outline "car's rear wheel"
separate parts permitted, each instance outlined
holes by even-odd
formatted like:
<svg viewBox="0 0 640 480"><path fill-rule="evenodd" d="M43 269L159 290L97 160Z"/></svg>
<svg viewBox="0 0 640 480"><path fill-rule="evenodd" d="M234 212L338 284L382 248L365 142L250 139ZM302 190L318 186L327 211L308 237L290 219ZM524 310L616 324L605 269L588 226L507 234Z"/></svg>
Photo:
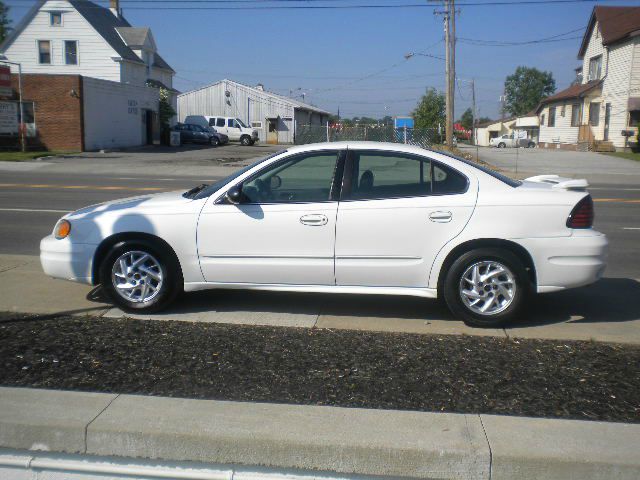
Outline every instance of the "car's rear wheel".
<svg viewBox="0 0 640 480"><path fill-rule="evenodd" d="M493 248L483 248L467 252L454 261L447 273L444 284L444 297L449 308L455 316L461 319L468 325L478 327L500 327L511 321L521 313L531 292L531 287L527 271L518 257L510 251Z"/></svg>
<svg viewBox="0 0 640 480"><path fill-rule="evenodd" d="M178 262L174 255L149 242L134 242L120 242L114 246L101 264L100 273L101 285L111 300L125 311L148 312L155 312L161 310L170 304L181 290L182 284L182 276Z"/></svg>

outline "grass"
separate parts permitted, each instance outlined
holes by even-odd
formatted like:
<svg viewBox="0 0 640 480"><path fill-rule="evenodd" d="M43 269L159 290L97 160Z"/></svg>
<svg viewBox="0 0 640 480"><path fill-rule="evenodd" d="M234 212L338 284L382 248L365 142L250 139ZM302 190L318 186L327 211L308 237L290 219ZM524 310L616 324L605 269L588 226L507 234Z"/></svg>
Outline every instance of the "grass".
<svg viewBox="0 0 640 480"><path fill-rule="evenodd" d="M638 161L640 161L640 152L633 152L627 151L629 152L616 152L606 153L606 155L609 155L627 159Z"/></svg>
<svg viewBox="0 0 640 480"><path fill-rule="evenodd" d="M78 152L52 151L29 151L25 152L13 151L0 151L0 161L10 161L17 162L33 160L41 157L58 155L63 154L76 153Z"/></svg>

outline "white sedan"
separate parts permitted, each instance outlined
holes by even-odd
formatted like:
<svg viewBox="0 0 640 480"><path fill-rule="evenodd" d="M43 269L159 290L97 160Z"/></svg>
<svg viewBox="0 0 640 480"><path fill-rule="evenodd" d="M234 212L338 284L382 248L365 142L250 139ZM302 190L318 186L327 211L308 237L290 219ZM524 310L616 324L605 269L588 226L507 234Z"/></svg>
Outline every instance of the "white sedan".
<svg viewBox="0 0 640 480"><path fill-rule="evenodd" d="M262 159L223 180L189 190L130 198L88 207L64 216L41 244L42 269L50 276L102 286L116 304L128 311L157 311L166 307L180 292L217 288L236 288L304 292L403 295L444 299L455 316L474 326L495 327L519 316L531 293L552 292L593 283L604 273L608 240L593 228L593 204L584 180L564 179L550 174L517 182L469 161L446 154L401 144L350 142L296 146Z"/></svg>

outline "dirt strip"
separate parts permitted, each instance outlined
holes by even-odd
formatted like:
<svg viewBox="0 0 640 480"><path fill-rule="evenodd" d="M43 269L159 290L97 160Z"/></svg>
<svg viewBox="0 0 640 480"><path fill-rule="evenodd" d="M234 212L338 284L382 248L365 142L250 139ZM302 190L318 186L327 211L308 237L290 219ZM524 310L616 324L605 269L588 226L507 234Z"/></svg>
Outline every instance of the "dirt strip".
<svg viewBox="0 0 640 480"><path fill-rule="evenodd" d="M410 410L500 414L640 423L640 347L605 343L383 333L342 330L289 328L84 317L20 315L0 312L0 385L157 395L179 397Z"/></svg>

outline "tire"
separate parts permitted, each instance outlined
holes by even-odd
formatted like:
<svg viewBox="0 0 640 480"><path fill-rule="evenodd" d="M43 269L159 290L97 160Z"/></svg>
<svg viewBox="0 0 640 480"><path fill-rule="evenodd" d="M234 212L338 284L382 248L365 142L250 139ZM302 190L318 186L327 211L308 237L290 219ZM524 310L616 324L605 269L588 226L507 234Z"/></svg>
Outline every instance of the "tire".
<svg viewBox="0 0 640 480"><path fill-rule="evenodd" d="M244 146L249 146L253 145L253 142L251 138L247 135L243 135L240 139L240 143Z"/></svg>
<svg viewBox="0 0 640 480"><path fill-rule="evenodd" d="M214 136L210 138L210 145L215 146L215 147L219 146L220 142L218 138Z"/></svg>
<svg viewBox="0 0 640 480"><path fill-rule="evenodd" d="M506 148L506 144L502 142L498 144L498 148Z"/></svg>
<svg viewBox="0 0 640 480"><path fill-rule="evenodd" d="M444 283L444 297L447 305L455 317L462 319L468 326L487 328L495 328L503 326L511 321L521 313L531 294L531 284L526 269L518 257L510 251L496 248L481 248L464 253L454 261L447 273ZM476 281L475 286L472 281L475 267L481 276L491 272L498 272L503 269L502 273L496 273L486 281ZM487 313L479 312L490 301ZM468 296L462 293L467 290Z"/></svg>
<svg viewBox="0 0 640 480"><path fill-rule="evenodd" d="M114 245L101 264L99 272L100 282L105 292L114 303L125 311L150 313L159 311L167 307L183 289L182 273L178 261L173 253L153 242L142 240L121 242ZM118 289L115 284L135 284L136 288L128 289ZM138 262L142 261L138 267L129 271L134 262ZM122 269L125 265L127 269L128 278L124 276ZM139 270L142 265L144 271ZM145 282L148 286L145 291ZM146 290L144 297L140 298ZM142 260L146 255L146 260Z"/></svg>
<svg viewBox="0 0 640 480"><path fill-rule="evenodd" d="M528 148L535 148L535 146L536 146L534 142L530 142L528 145Z"/></svg>

